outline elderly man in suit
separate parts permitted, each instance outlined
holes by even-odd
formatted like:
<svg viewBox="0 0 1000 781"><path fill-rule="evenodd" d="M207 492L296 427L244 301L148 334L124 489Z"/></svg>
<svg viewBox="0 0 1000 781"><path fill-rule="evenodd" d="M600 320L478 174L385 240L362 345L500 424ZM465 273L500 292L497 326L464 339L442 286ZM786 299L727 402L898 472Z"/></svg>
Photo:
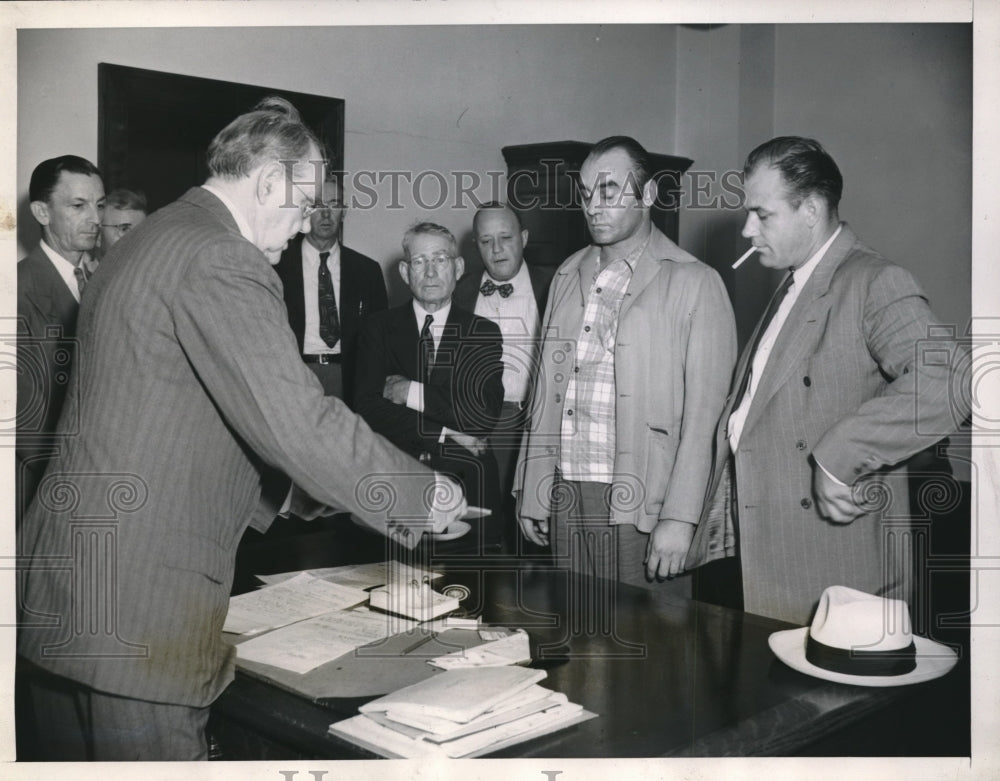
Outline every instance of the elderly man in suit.
<svg viewBox="0 0 1000 781"><path fill-rule="evenodd" d="M919 286L909 271L890 263L863 244L837 214L843 183L837 164L816 140L783 136L764 143L749 154L744 169L747 218L742 234L752 241L763 266L788 271L738 362L733 388L718 426L714 471L704 511L687 560L687 567L707 566L697 574L699 597L740 605L748 611L806 625L824 588L840 584L889 597L908 599L911 574L905 460L955 428L968 413L960 393L952 400L949 362L921 360L923 354L956 355L955 344L930 342L935 319ZM930 353L916 349L923 339Z"/></svg>
<svg viewBox="0 0 1000 781"><path fill-rule="evenodd" d="M452 303L452 294L465 265L452 232L440 225L424 221L407 230L403 240L404 257L398 268L413 295L412 301L365 319L358 341L357 410L372 427L410 455L443 472L455 475L463 484L469 503L489 508L493 514L479 524L478 532L450 549L477 552L499 550L502 542L498 475L495 457L485 438L494 430L503 402L502 339L498 325Z"/></svg>
<svg viewBox="0 0 1000 781"><path fill-rule="evenodd" d="M43 161L33 171L29 185L30 211L41 227L41 242L18 265L17 416L15 516L19 524L52 455L60 447L52 437L62 409L75 350L76 322L81 294L89 278L87 261L96 244L105 206L105 194L100 172L91 162L77 156L67 155Z"/></svg>
<svg viewBox="0 0 1000 781"><path fill-rule="evenodd" d="M329 179L323 183L322 194L311 217L311 231L290 242L276 268L281 279L290 324L296 336L304 361L320 380L327 394L337 396L353 406L355 353L358 325L363 316L387 308L387 293L381 267L373 260L341 244L341 234L345 208L340 180Z"/></svg>
<svg viewBox="0 0 1000 781"><path fill-rule="evenodd" d="M104 213L100 227L100 236L95 255L88 266L88 270L91 274L96 270L98 263L125 234L144 220L148 214L147 196L142 191L119 187L114 189L107 195Z"/></svg>
<svg viewBox="0 0 1000 781"><path fill-rule="evenodd" d="M85 360L76 366L64 421L77 421L78 429L52 464L23 523L19 655L48 673L31 681L30 693L43 757L103 760L205 759L208 707L233 677L235 649L222 638L238 541L250 522L264 529L282 504L304 514L304 496L344 510L414 546L424 530L441 530L465 508L460 487L417 463L375 433L338 399L325 397L318 381L301 361L272 265L311 212L322 167L319 144L288 102L273 97L233 121L217 135L208 148L209 179L128 232L105 261L86 292L77 330ZM261 492L264 466L282 470L298 491ZM380 488L388 481L394 489L391 498ZM27 712L18 727L31 725Z"/></svg>
<svg viewBox="0 0 1000 781"><path fill-rule="evenodd" d="M505 521L505 547L513 553L526 540L517 533L512 492L516 460L527 418L527 404L532 381L538 371L537 361L541 321L554 268L527 265L524 260L524 249L529 237L516 212L508 206L497 202L490 202L478 208L473 220L473 235L484 266L483 272L465 274L456 285L454 300L459 306L497 323L503 336L503 370L504 403L495 429L488 438L489 445L497 457Z"/></svg>
<svg viewBox="0 0 1000 781"><path fill-rule="evenodd" d="M720 276L672 242L652 224L650 210L657 193L646 150L633 139L619 135L596 143L579 171L583 206L593 243L562 263L553 281L542 330L541 371L534 387L530 421L517 464L518 519L523 533L536 544L555 542L555 555L587 574L644 586L679 574L699 516L711 465L711 435L725 399L735 356L735 322Z"/></svg>

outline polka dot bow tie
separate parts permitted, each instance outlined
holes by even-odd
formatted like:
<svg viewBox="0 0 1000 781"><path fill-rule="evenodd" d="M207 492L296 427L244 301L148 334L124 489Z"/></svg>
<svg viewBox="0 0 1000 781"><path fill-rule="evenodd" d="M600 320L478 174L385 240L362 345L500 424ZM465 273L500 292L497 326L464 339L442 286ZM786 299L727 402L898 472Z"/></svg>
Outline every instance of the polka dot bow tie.
<svg viewBox="0 0 1000 781"><path fill-rule="evenodd" d="M480 291L486 297L492 296L496 292L498 292L502 298L507 298L513 293L513 285L509 283L505 283L498 285L494 284L491 280L487 279L481 286Z"/></svg>

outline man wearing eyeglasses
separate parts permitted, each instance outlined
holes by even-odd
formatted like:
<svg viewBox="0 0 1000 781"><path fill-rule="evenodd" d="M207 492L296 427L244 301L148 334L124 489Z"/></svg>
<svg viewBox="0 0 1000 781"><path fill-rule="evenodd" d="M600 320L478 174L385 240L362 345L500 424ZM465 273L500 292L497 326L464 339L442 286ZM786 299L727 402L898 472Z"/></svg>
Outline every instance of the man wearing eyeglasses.
<svg viewBox="0 0 1000 781"><path fill-rule="evenodd" d="M362 318L387 307L387 292L381 268L373 259L342 245L341 236L345 208L341 183L335 179L324 181L321 195L310 218L311 228L309 232L292 240L275 268L282 280L288 319L299 345L303 360L320 380L326 394L342 398L353 407L355 350L358 326Z"/></svg>
<svg viewBox="0 0 1000 781"><path fill-rule="evenodd" d="M116 188L109 193L106 200L105 211L102 219L98 247L99 257L103 258L114 245L129 231L140 224L147 217L147 200L144 192L123 188ZM91 262L91 273L96 269L99 259L95 257Z"/></svg>
<svg viewBox="0 0 1000 781"><path fill-rule="evenodd" d="M323 166L319 142L287 101L272 97L223 128L208 147L209 179L154 214L117 245L108 264L88 284L79 318L80 361L73 372L59 431L67 443L53 460L21 525L18 654L44 673L24 681L30 697L19 701L18 723L19 759L122 761L207 759L206 727L210 705L234 677L235 648L222 637L239 540L249 524L264 531L281 507L304 513L299 491L268 491L267 466L277 469L314 502L348 511L405 546L415 547L424 532L440 532L465 511L461 487L417 463L372 431L338 399L328 397L301 361L272 265L296 233L305 229ZM393 484L392 507L374 501L372 485Z"/></svg>
<svg viewBox="0 0 1000 781"><path fill-rule="evenodd" d="M452 232L438 224L422 222L407 230L403 240L404 257L398 270L414 296L411 301L367 318L362 324L358 342L357 383L357 410L377 433L381 433L401 449L439 471L456 476L463 485L469 504L490 508L492 516L480 522L480 530L462 543L462 550L497 552L501 547L503 528L499 507L499 478L496 459L486 440L497 424L504 398L501 331L496 324L452 303L456 282L465 269Z"/></svg>

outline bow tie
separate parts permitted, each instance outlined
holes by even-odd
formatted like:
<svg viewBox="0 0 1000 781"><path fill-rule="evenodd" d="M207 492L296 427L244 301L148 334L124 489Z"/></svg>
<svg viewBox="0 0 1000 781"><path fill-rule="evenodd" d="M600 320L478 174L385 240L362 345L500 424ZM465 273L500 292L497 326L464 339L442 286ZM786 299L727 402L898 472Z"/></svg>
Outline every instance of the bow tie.
<svg viewBox="0 0 1000 781"><path fill-rule="evenodd" d="M494 284L489 278L481 285L480 292L487 297L491 296L497 291L502 298L507 298L513 293L513 285L509 283L505 283L498 285Z"/></svg>

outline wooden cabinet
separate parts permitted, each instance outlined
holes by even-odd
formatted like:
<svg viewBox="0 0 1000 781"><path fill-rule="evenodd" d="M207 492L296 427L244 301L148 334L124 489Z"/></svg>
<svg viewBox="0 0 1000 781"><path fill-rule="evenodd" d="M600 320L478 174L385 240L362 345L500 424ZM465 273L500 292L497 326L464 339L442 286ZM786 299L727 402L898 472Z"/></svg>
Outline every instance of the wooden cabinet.
<svg viewBox="0 0 1000 781"><path fill-rule="evenodd" d="M579 204L578 187L578 171L593 144L576 141L553 142L506 146L502 150L508 170L507 191L508 203L515 208L530 233L528 249L525 254L527 262L537 265L558 265L571 254L590 243L590 236ZM681 177L694 161L687 158L650 153L659 195L652 209L653 223L676 243L678 237L678 212L680 201Z"/></svg>

